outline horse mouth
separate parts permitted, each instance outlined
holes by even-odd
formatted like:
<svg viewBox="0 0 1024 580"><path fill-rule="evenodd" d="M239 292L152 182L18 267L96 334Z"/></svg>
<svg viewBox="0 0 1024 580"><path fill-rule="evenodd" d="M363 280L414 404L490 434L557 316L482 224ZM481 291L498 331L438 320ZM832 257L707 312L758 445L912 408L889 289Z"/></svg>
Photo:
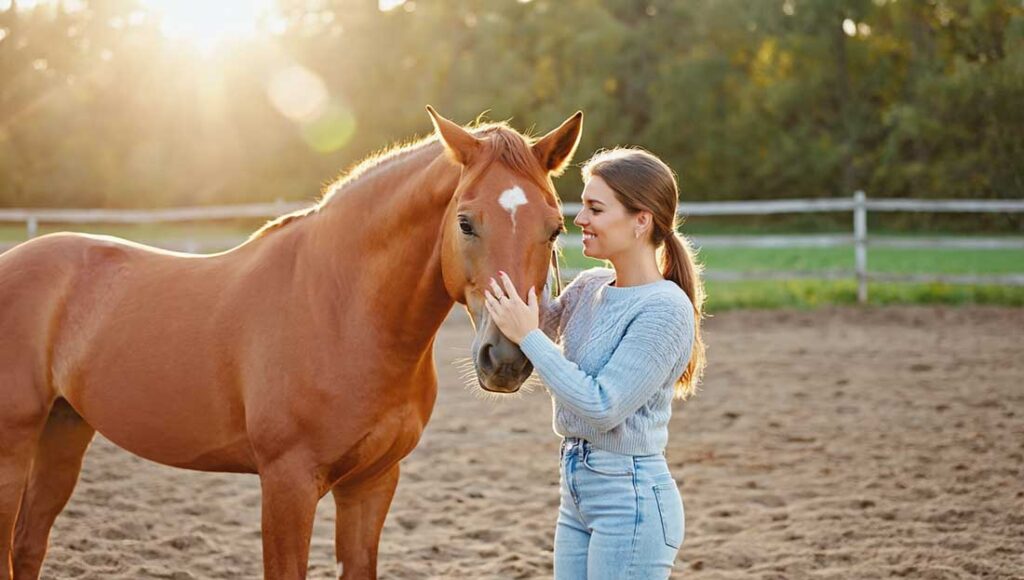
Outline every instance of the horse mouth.
<svg viewBox="0 0 1024 580"><path fill-rule="evenodd" d="M503 394L511 394L519 391L522 385L523 381L514 381L508 384L488 384L478 377L478 383L481 389L489 392Z"/></svg>

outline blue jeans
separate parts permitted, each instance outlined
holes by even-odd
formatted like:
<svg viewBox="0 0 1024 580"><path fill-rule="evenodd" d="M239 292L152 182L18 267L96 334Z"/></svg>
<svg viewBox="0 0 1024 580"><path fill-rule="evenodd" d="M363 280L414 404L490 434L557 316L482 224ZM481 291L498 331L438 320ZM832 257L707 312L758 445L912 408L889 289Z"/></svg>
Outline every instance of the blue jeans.
<svg viewBox="0 0 1024 580"><path fill-rule="evenodd" d="M560 466L560 504L554 543L554 579L559 580L643 580L668 578L684 536L684 513L681 497L663 454L636 456L618 454L593 447L588 441L567 437L562 443Z"/></svg>

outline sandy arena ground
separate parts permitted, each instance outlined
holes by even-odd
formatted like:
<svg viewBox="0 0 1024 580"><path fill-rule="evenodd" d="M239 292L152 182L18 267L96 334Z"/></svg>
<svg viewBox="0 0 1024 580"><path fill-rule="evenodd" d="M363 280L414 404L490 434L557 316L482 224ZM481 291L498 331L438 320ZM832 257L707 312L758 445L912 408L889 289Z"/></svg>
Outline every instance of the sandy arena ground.
<svg viewBox="0 0 1024 580"><path fill-rule="evenodd" d="M702 393L676 408L667 457L681 487L687 514L687 536L673 578L874 578L1024 578L1024 310L985 308L950 309L921 307L725 313L707 322L710 364ZM557 439L550 428L550 399L542 388L516 398L489 400L463 386L454 360L468 356L472 330L460 310L445 324L437 344L440 389L434 416L417 450L403 462L403 475L383 534L380 569L381 578L550 578L557 497ZM255 476L198 473L164 467L135 458L97 436L73 498L54 528L44 579L244 579L260 577L259 487ZM329 494L320 505L311 554L310 578L329 579L333 572L333 508Z"/></svg>

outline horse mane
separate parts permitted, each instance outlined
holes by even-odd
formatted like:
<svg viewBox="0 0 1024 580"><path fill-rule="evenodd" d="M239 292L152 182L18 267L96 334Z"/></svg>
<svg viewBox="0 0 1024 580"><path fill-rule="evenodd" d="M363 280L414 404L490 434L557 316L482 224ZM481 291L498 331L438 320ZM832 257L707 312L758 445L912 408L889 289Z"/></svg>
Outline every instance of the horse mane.
<svg viewBox="0 0 1024 580"><path fill-rule="evenodd" d="M261 238L299 219L317 212L325 207L351 183L389 165L400 158L439 142L436 134L426 137L398 143L373 153L347 170L332 182L323 188L320 199L311 206L273 218L249 236L249 241ZM469 128L470 132L479 137L486 137L492 146L486 149L490 158L482 160L485 165L498 160L515 172L531 176L542 188L547 189L545 174L530 148L536 139L522 134L503 121L478 124Z"/></svg>

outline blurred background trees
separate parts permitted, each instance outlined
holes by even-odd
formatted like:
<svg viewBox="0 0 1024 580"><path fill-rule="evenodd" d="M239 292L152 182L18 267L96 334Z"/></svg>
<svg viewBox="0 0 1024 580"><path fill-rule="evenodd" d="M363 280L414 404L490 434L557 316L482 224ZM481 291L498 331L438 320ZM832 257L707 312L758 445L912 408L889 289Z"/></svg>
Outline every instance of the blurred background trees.
<svg viewBox="0 0 1024 580"><path fill-rule="evenodd" d="M145 207L316 198L322 185L362 157L393 142L427 134L431 126L423 108L428 103L456 121L509 119L519 130L547 131L579 108L587 114L579 162L601 147L639 144L664 157L679 172L685 200L709 200L845 196L860 188L877 197L1022 198L1024 194L1024 13L1020 0L458 0L447 1L277 0L249 22L256 34L174 35L166 0L0 1L0 207ZM557 184L565 199L579 199L579 173L573 170Z"/></svg>

